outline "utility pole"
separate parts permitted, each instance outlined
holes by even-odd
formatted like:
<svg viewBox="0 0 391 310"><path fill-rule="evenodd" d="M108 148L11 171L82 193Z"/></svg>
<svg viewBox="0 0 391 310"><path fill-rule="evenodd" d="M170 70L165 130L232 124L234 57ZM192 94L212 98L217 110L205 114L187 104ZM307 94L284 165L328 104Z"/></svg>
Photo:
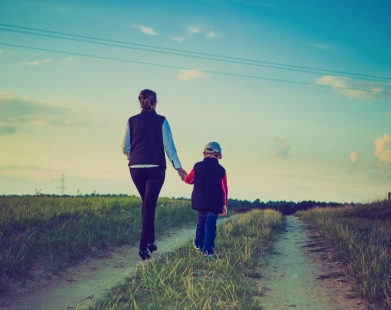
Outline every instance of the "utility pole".
<svg viewBox="0 0 391 310"><path fill-rule="evenodd" d="M65 177L63 173L60 179L60 185L61 195L64 195L65 191Z"/></svg>

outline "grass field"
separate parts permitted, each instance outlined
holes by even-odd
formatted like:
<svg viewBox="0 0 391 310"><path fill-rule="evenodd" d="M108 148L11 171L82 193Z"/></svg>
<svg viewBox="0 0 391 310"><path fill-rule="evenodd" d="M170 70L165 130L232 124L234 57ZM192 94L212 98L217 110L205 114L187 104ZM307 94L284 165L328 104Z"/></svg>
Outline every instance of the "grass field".
<svg viewBox="0 0 391 310"><path fill-rule="evenodd" d="M216 241L216 248L217 260L207 261L202 254L193 249L192 242L170 253L162 255L159 259L146 262L141 265L133 275L129 276L125 283L112 289L106 298L100 301L89 309L206 309L259 309L252 296L259 294L248 282L248 276L254 276L253 268L260 263L261 259L270 245L272 236L282 225L282 217L278 212L270 210L255 211L237 216L219 226Z"/></svg>
<svg viewBox="0 0 391 310"><path fill-rule="evenodd" d="M383 201L367 204L363 204L338 208L321 208L296 213L300 218L315 225L319 230L322 236L334 246L335 250L335 256L345 264L348 272L356 281L358 292L371 301L374 309L378 309L384 304L387 309L391 309L391 201Z"/></svg>
<svg viewBox="0 0 391 310"><path fill-rule="evenodd" d="M70 263L89 255L97 255L108 246L116 246L124 244L134 244L138 241L141 228L140 199L136 197L118 196L105 197L101 196L75 197L37 196L0 196L0 293L6 290L5 276L10 277L28 276L31 267L35 264L40 263L44 269L53 272L61 269ZM156 214L156 229L157 233L161 232L173 227L178 227L186 223L193 223L196 219L189 200L161 198L158 202Z"/></svg>

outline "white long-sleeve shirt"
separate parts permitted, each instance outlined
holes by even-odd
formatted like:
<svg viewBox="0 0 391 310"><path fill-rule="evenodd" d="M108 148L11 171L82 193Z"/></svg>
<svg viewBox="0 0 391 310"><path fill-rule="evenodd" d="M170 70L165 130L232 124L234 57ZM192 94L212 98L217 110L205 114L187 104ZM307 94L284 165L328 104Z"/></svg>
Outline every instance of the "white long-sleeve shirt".
<svg viewBox="0 0 391 310"><path fill-rule="evenodd" d="M165 151L170 161L175 169L182 168L181 164L179 160L173 139L170 127L166 118L162 125L163 142ZM129 121L126 125L125 135L121 147L123 152L129 160L131 148L131 140L129 126ZM156 167L156 164L143 164L141 165L135 165L129 166L132 168L141 168Z"/></svg>

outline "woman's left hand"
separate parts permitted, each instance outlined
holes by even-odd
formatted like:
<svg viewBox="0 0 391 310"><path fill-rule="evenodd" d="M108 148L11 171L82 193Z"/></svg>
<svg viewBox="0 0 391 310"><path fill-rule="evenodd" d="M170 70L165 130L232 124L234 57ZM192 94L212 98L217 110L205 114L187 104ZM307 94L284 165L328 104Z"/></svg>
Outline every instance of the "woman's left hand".
<svg viewBox="0 0 391 310"><path fill-rule="evenodd" d="M183 168L178 168L177 170L178 174L181 178L183 180L185 179L188 174Z"/></svg>

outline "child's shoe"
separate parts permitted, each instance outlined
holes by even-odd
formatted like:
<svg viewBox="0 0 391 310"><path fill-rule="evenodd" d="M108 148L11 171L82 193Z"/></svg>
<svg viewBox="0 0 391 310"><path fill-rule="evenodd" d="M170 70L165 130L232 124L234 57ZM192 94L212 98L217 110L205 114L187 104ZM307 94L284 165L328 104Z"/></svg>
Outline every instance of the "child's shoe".
<svg viewBox="0 0 391 310"><path fill-rule="evenodd" d="M198 252L202 252L202 249L195 243L195 239L193 239L193 246Z"/></svg>
<svg viewBox="0 0 391 310"><path fill-rule="evenodd" d="M150 259L151 256L150 255L147 249L141 250L140 248L139 253L139 255L143 261L144 260Z"/></svg>
<svg viewBox="0 0 391 310"><path fill-rule="evenodd" d="M157 250L157 244L156 246L155 242L151 242L153 243L149 243L148 246L148 250L149 250L151 254L155 251Z"/></svg>
<svg viewBox="0 0 391 310"><path fill-rule="evenodd" d="M217 258L215 254L205 254L205 259L210 260L216 260L216 258Z"/></svg>

